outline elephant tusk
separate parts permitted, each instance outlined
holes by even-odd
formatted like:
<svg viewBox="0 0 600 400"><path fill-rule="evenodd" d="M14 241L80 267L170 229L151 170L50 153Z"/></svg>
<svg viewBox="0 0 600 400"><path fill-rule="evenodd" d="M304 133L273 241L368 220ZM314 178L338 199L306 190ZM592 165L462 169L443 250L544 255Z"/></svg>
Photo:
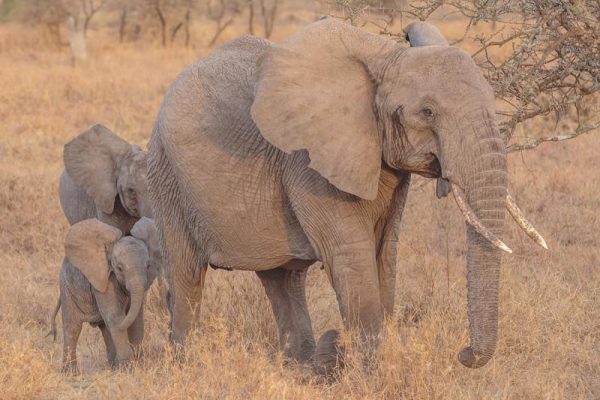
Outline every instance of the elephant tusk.
<svg viewBox="0 0 600 400"><path fill-rule="evenodd" d="M486 228L466 201L462 189L453 183L451 183L451 187L455 200L467 223L471 225L475 230L497 248L511 254L512 250L494 234Z"/></svg>
<svg viewBox="0 0 600 400"><path fill-rule="evenodd" d="M510 214L515 221L526 233L529 237L539 245L545 249L548 249L547 243L544 239L528 220L524 216L522 212L511 195L507 192L506 201L506 206Z"/></svg>

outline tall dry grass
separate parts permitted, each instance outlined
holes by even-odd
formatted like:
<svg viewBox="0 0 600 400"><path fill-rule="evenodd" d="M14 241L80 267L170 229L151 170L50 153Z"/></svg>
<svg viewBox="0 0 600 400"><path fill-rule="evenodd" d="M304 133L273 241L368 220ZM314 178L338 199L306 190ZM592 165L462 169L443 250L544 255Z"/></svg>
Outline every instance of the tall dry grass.
<svg viewBox="0 0 600 400"><path fill-rule="evenodd" d="M302 366L288 365L277 349L277 333L268 302L254 273L209 271L199 331L192 335L184 363L174 363L167 342L167 315L154 286L148 295L145 356L128 373L108 369L100 332L85 326L78 346L82 374L74 377L59 373L62 345L44 337L58 291L58 276L67 224L58 203L57 184L62 167L62 145L71 137L95 122L103 123L130 141L145 145L165 89L181 69L208 50L199 45L190 50L174 47L165 50L141 43L117 46L107 32L90 32L90 60L72 68L68 52L46 49L33 34L17 26L0 25L0 384L0 399L63 399L96 398L167 399L183 398L232 399L394 399L600 399L600 186L600 137L591 135L566 142L541 146L537 151L510 155L511 190L549 242L550 251L539 250L512 223L504 240L516 251L505 259L501 277L500 332L497 353L489 365L475 371L458 364L456 354L467 341L466 299L464 257L464 223L451 199L436 200L432 183L417 178L409 196L402 228L397 284L397 305L394 318L386 325L386 337L374 362L366 370L361 363L351 363L337 382L320 382ZM316 335L341 324L334 295L322 271L313 266L308 278L309 304ZM441 27L447 34L457 34L452 22ZM291 24L277 31L280 38L295 27ZM527 127L531 130L546 128L540 125Z"/></svg>

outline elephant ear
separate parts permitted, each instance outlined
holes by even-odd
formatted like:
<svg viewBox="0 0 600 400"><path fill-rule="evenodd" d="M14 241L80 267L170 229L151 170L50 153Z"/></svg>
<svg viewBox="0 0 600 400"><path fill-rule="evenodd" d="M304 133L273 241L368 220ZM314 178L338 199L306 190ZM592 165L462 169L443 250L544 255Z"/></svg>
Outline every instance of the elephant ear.
<svg viewBox="0 0 600 400"><path fill-rule="evenodd" d="M96 219L88 219L77 223L72 226L67 234L65 242L65 253L68 261L81 271L95 289L103 293L107 290L110 267L108 256L108 249L122 236L122 232L118 229L102 222Z"/></svg>
<svg viewBox="0 0 600 400"><path fill-rule="evenodd" d="M85 191L94 201L99 210L107 214L111 214L114 208L114 204L117 193L117 183L118 163L130 150L132 146L103 125L97 124L77 136L64 146L64 162L67 173L78 186L82 187Z"/></svg>
<svg viewBox="0 0 600 400"><path fill-rule="evenodd" d="M380 62L385 56L398 47L395 43L379 36L365 32L328 17L314 23L299 31L282 43L274 45L261 59L259 67L259 77L255 90L255 97L251 110L252 118L267 141L287 153L306 149L310 157L310 167L339 189L371 201L376 197L381 164L381 150L376 119L373 110L376 83Z"/></svg>
<svg viewBox="0 0 600 400"><path fill-rule="evenodd" d="M406 34L406 38L409 42L411 47L432 46L441 46L448 47L449 45L447 40L438 29L438 28L431 24L420 21L415 21L406 26L402 31Z"/></svg>
<svg viewBox="0 0 600 400"><path fill-rule="evenodd" d="M143 241L149 249L151 253L159 250L158 233L154 222L151 218L143 217L135 223L131 230L131 235Z"/></svg>

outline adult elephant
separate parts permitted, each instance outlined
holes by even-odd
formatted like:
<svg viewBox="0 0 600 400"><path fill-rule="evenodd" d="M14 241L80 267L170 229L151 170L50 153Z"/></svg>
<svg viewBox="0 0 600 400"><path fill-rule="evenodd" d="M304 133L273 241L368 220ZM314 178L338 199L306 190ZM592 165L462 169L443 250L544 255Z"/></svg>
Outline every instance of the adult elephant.
<svg viewBox="0 0 600 400"><path fill-rule="evenodd" d="M500 249L511 251L498 237L503 233L507 187L506 147L495 124L493 91L469 55L456 48L436 46L403 48L388 39L365 32L332 19L324 19L309 25L278 45L252 36L234 40L188 67L169 88L156 121L149 148L148 180L161 244L171 282L171 340L182 345L199 309L207 265L256 271L271 302L285 354L303 362L315 354L315 343L305 297L306 269L317 260L322 261L336 293L345 327L358 329L365 339L379 336L385 314L393 312L398 230L412 172L439 180L438 195L452 191L467 221L468 314L470 323L470 343L458 357L468 367L482 367L491 357L496 347ZM337 351L335 334L327 333L317 345L316 362L324 362ZM515 207L512 208L522 226L528 226Z"/></svg>
<svg viewBox="0 0 600 400"><path fill-rule="evenodd" d="M65 168L60 178L59 187L60 202L64 213L71 225L89 218L96 218L119 229L126 234L140 217L152 217L152 210L148 199L147 176L147 153L137 146L128 143L103 125L97 124L77 136L65 145L63 153Z"/></svg>

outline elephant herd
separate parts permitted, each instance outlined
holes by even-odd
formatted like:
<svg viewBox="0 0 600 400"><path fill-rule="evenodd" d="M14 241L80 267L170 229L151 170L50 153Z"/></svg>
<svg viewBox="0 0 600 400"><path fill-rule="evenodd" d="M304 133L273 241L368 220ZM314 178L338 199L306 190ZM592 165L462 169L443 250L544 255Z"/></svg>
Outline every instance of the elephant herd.
<svg viewBox="0 0 600 400"><path fill-rule="evenodd" d="M495 350L497 337L499 271L502 251L512 252L502 240L506 210L531 238L547 249L545 241L525 218L507 190L508 177L505 144L495 122L494 93L469 54L451 46L434 26L418 21L404 28L411 48L327 17L308 25L278 44L248 35L229 42L186 68L169 87L155 122L147 153L98 124L64 145L65 170L60 181L61 206L71 225L65 244L66 255L60 275L60 297L55 313L62 307L65 370L77 369L75 350L82 323L87 322L101 329L111 365L118 365L132 358L144 335L143 296L157 274L164 273L169 284L170 342L184 350L187 335L197 322L207 267L255 271L266 291L279 331L280 346L285 356L302 363L311 363L317 372L328 373L340 367L343 354L337 330L329 330L315 341L305 294L307 269L320 260L337 299L345 329L356 332L361 345L372 350L381 339L383 319L393 313L400 224L412 173L437 180L438 198L452 193L466 221L468 313L471 343L458 354L461 364L474 368L487 364Z"/></svg>

